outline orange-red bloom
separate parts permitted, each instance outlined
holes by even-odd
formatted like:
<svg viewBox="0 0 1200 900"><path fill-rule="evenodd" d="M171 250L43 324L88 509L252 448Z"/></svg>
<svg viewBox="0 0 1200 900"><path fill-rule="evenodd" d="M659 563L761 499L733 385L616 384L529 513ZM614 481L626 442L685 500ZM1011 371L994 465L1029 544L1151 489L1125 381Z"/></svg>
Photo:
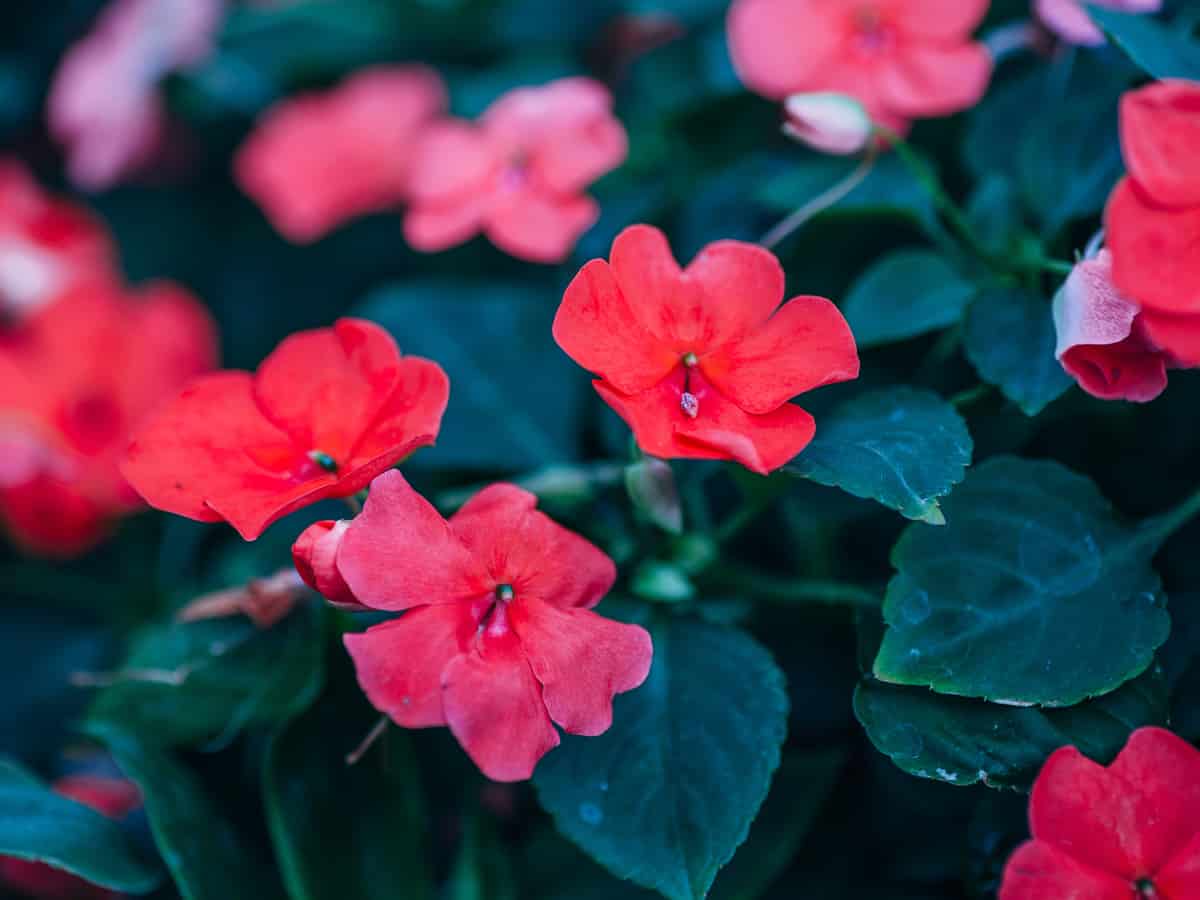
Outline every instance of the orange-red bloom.
<svg viewBox="0 0 1200 900"><path fill-rule="evenodd" d="M278 231L296 243L312 242L351 218L396 206L408 197L411 154L422 128L446 107L445 88L436 72L421 66L380 66L363 70L331 90L292 97L268 110L235 158L235 174L242 189L259 203Z"/></svg>
<svg viewBox="0 0 1200 900"><path fill-rule="evenodd" d="M115 250L104 226L83 209L69 202L49 195L35 182L22 164L14 160L0 160L0 319L16 319L31 313L63 291L84 281L115 279Z"/></svg>
<svg viewBox="0 0 1200 900"><path fill-rule="evenodd" d="M606 87L588 78L566 78L538 87L515 88L495 101L476 124L450 118L430 126L415 155L412 176L412 205L405 219L405 237L419 250L433 252L457 245L481 232L503 251L522 259L549 263L562 261L598 216L597 203L583 192L596 179L622 163L628 149L625 131L611 113L612 99Z"/></svg>
<svg viewBox="0 0 1200 900"><path fill-rule="evenodd" d="M371 609L406 612L400 617L344 638L369 701L401 726L415 728L446 725L486 776L502 782L528 779L540 758L560 742L553 723L574 734L599 735L612 725L612 696L639 686L648 675L652 654L651 637L641 628L608 620L590 611L612 586L617 570L604 552L535 509L537 497L510 484L495 484L477 493L448 522L396 472L387 472L373 482L363 513L338 532L320 523L300 538L294 551L305 579L335 599L351 598Z"/></svg>
<svg viewBox="0 0 1200 900"><path fill-rule="evenodd" d="M0 856L0 883L25 895L43 900L116 900L124 895L91 883L79 877L47 864L10 857ZM65 776L52 785L54 791L94 810L111 819L122 819L141 804L141 794L134 784L123 779L86 775Z"/></svg>
<svg viewBox="0 0 1200 900"><path fill-rule="evenodd" d="M816 431L813 417L788 399L820 386L858 377L859 363L853 336L840 312L828 299L812 296L797 297L780 306L784 293L784 273L774 255L758 246L735 241L710 243L683 271L676 263L662 231L638 224L623 231L614 242L609 261L591 260L568 286L553 326L554 339L573 360L600 377L593 383L604 400L630 425L641 449L654 456L732 459L762 475L780 467L807 446Z"/></svg>
<svg viewBox="0 0 1200 900"><path fill-rule="evenodd" d="M976 104L989 83L993 61L983 46L969 38L987 11L989 0L735 0L728 16L728 40L735 67L746 86L772 100L803 92L837 92L858 98L875 122L898 132L906 131L912 119L948 115Z"/></svg>
<svg viewBox="0 0 1200 900"><path fill-rule="evenodd" d="M426 359L402 356L390 334L371 322L346 318L331 327L291 334L264 360L256 373L225 371L198 378L135 435L121 469L132 485L152 506L200 521L228 521L246 540L254 540L272 521L323 498L348 496L362 490L376 476L418 448L434 443L448 399L449 381L441 368Z"/></svg>
<svg viewBox="0 0 1200 900"><path fill-rule="evenodd" d="M1116 186L1106 209L1107 242L1113 258L1113 279L1119 291L1142 308L1141 316L1148 338L1189 366L1200 365L1200 165L1200 84L1184 81L1163 81L1126 94L1120 106L1121 143L1129 175Z"/></svg>
<svg viewBox="0 0 1200 900"><path fill-rule="evenodd" d="M1033 839L1019 847L1007 864L999 894L1000 900L1189 900L1200 897L1200 751L1166 730L1149 727L1136 730L1113 763L1106 768L1086 758L1075 747L1064 747L1050 756L1038 777L1030 799L1029 818Z"/></svg>
<svg viewBox="0 0 1200 900"><path fill-rule="evenodd" d="M0 343L0 508L0 518L18 542L40 553L69 556L87 549L105 534L112 519L142 507L139 499L117 468L131 432L193 377L214 367L217 353L215 329L203 307L182 289L165 283L151 285L132 295L112 282L90 282L74 287L26 319Z"/></svg>

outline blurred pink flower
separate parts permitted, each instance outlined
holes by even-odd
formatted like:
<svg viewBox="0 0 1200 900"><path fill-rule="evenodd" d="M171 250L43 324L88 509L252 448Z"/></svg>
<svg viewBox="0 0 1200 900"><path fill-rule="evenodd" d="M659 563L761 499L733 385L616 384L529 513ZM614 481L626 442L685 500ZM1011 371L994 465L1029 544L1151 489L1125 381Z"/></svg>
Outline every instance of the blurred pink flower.
<svg viewBox="0 0 1200 900"><path fill-rule="evenodd" d="M223 0L114 0L101 14L93 30L66 53L55 76L48 101L49 128L54 137L66 147L68 172L73 181L88 189L101 189L116 183L146 162L160 143L165 115L157 85L169 73L198 63L208 54L223 11Z"/></svg>
<svg viewBox="0 0 1200 900"><path fill-rule="evenodd" d="M407 197L412 150L421 128L446 108L446 91L437 73L421 66L380 66L363 70L330 91L293 96L268 110L235 158L235 176L242 189L258 203L281 234L296 243L312 242L348 219L399 204Z"/></svg>
<svg viewBox="0 0 1200 900"><path fill-rule="evenodd" d="M1082 0L1035 0L1036 15L1050 30L1069 43L1087 45L1099 45L1105 42L1104 35L1091 19L1086 10ZM1162 0L1090 0L1094 5L1131 13L1151 13L1159 11L1162 6Z"/></svg>
<svg viewBox="0 0 1200 900"><path fill-rule="evenodd" d="M575 76L536 87L516 88L498 98L475 123L450 118L431 125L420 143L413 162L411 207L405 219L405 236L416 249L432 253L461 243L482 231L497 247L520 259L553 264L566 258L583 232L595 222L599 212L596 202L583 191L596 179L620 165L627 153L626 131L611 112L612 96L600 82Z"/></svg>
<svg viewBox="0 0 1200 900"><path fill-rule="evenodd" d="M858 153L868 146L873 136L874 126L862 104L850 96L834 93L803 93L790 95L784 103L785 119L783 130L786 135L819 151L837 155L848 155Z"/></svg>

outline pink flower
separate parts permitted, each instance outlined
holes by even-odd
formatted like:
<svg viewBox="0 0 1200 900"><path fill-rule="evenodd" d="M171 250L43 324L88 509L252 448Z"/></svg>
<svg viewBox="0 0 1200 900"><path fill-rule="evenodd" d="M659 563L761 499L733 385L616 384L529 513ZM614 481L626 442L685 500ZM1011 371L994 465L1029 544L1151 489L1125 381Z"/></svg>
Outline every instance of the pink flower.
<svg viewBox="0 0 1200 900"><path fill-rule="evenodd" d="M55 76L48 103L49 128L54 137L66 147L70 178L87 189L101 189L112 185L143 165L158 147L165 117L157 85L168 73L199 63L208 53L223 10L223 0L114 0L102 13L92 31L69 50Z"/></svg>
<svg viewBox="0 0 1200 900"><path fill-rule="evenodd" d="M1062 39L1072 44L1097 45L1105 43L1104 35L1091 19L1081 0L1035 0L1035 11L1038 18L1052 31ZM1162 0L1089 0L1093 5L1130 13L1153 13L1162 9Z"/></svg>
<svg viewBox="0 0 1200 900"><path fill-rule="evenodd" d="M431 126L419 147L413 164L412 205L405 219L405 236L419 251L434 252L459 244L482 231L497 247L523 260L552 263L565 259L580 236L594 223L599 213L595 201L583 192L591 183L620 164L628 151L625 130L611 114L612 97L604 86L587 78L565 78L540 87L515 88L495 101L475 124L453 118Z"/></svg>
<svg viewBox="0 0 1200 900"><path fill-rule="evenodd" d="M1141 322L1139 307L1118 292L1112 281L1112 259L1108 250L1101 250L1097 256L1078 263L1054 299L1053 310L1057 336L1056 357L1085 392L1101 399L1121 399L1148 403L1160 394L1167 385L1166 367L1175 360L1148 338Z"/></svg>
<svg viewBox="0 0 1200 900"><path fill-rule="evenodd" d="M397 205L407 198L412 150L422 128L446 107L445 88L436 72L421 66L380 66L362 70L332 90L294 96L268 110L235 158L235 175L242 189L258 202L277 229L294 243L312 242L351 218Z"/></svg>
<svg viewBox="0 0 1200 900"><path fill-rule="evenodd" d="M784 105L786 118L783 128L785 134L819 151L839 155L855 154L866 148L872 138L874 127L865 109L852 97L834 93L809 93L789 95Z"/></svg>
<svg viewBox="0 0 1200 900"><path fill-rule="evenodd" d="M500 782L529 779L539 759L560 742L553 723L574 734L599 735L611 727L613 695L639 687L649 672L652 654L651 638L643 628L606 619L590 611L610 589L617 574L612 560L594 545L535 510L536 496L510 484L495 484L479 492L447 521L396 472L390 470L374 480L362 514L341 531L319 522L302 535L294 550L301 573L333 598L353 598L368 609L406 612L400 617L344 638L361 686L371 703L404 728L447 726L485 775Z"/></svg>
<svg viewBox="0 0 1200 900"><path fill-rule="evenodd" d="M987 11L989 0L735 0L728 15L728 39L734 66L745 85L770 99L781 99L795 93L834 92L853 96L863 104L873 121L897 132L904 132L912 119L948 115L974 105L982 96L990 79L992 60L983 46L969 38Z"/></svg>

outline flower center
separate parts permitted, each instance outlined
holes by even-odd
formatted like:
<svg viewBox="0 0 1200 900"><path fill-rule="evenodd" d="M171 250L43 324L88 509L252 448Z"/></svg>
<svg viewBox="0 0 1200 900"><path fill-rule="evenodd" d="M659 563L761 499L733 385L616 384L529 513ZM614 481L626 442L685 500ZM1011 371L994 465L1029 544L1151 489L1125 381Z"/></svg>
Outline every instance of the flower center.
<svg viewBox="0 0 1200 900"><path fill-rule="evenodd" d="M884 22L878 10L872 4L858 7L853 16L854 33L853 38L854 47L867 54L876 54L886 49L891 42L892 38L891 32Z"/></svg>
<svg viewBox="0 0 1200 900"><path fill-rule="evenodd" d="M1148 878L1140 878L1134 884L1134 888L1138 900L1158 900L1161 896L1157 891L1152 881Z"/></svg>
<svg viewBox="0 0 1200 900"><path fill-rule="evenodd" d="M694 352L688 351L681 358L681 362L684 367L684 388L680 398L680 408L683 413L690 418L696 418L699 411L699 400L691 391L691 372L698 364L698 357Z"/></svg>
<svg viewBox="0 0 1200 900"><path fill-rule="evenodd" d="M320 450L310 450L307 455L312 462L324 471L332 474L336 474L338 470L338 465L336 461L332 456L325 452Z"/></svg>
<svg viewBox="0 0 1200 900"><path fill-rule="evenodd" d="M511 602L515 596L514 591L511 585L503 583L496 586L495 591L496 602L504 603Z"/></svg>
<svg viewBox="0 0 1200 900"><path fill-rule="evenodd" d="M85 454L97 454L110 446L121 437L123 418L120 408L112 397L99 391L83 394L68 405L63 412L63 430L76 449Z"/></svg>

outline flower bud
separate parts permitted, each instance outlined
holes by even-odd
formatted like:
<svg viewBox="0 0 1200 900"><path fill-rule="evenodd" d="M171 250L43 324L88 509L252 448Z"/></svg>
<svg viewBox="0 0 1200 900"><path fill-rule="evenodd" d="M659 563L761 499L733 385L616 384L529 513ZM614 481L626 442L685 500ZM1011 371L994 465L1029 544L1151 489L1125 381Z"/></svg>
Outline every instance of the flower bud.
<svg viewBox="0 0 1200 900"><path fill-rule="evenodd" d="M351 522L347 520L323 520L310 525L298 538L292 548L293 560L297 570L305 583L323 595L332 605L352 611L364 609L346 584L336 566L336 555L346 530Z"/></svg>
<svg viewBox="0 0 1200 900"><path fill-rule="evenodd" d="M786 135L822 152L839 155L855 154L866 148L873 136L874 126L866 110L860 102L847 95L835 93L801 93L789 96L784 103L786 118L782 129Z"/></svg>

